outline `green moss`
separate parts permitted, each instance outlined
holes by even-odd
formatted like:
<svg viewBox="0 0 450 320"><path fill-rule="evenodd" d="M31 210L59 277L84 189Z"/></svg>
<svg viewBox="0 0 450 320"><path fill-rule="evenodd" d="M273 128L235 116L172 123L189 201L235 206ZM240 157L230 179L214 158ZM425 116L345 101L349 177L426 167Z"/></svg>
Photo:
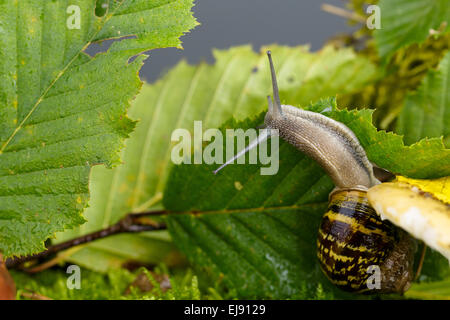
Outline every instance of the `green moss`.
<svg viewBox="0 0 450 320"><path fill-rule="evenodd" d="M152 271L144 268L140 268L135 271L131 272L125 269L120 269L112 270L104 274L95 272L85 269L81 269L81 282L80 289L69 289L67 285L67 280L71 275L66 273L64 269L46 270L38 274L32 275L17 271L10 271L16 283L17 291L17 299L27 299L30 293L34 293L44 297L53 299L90 300L94 299L99 300L129 300L142 299L146 300L161 299L204 299L209 297L200 292L197 278L189 269L182 272L175 272L167 277L167 270L163 265ZM142 286L133 285L135 280L139 277L145 277L148 284L154 288L144 293L141 289ZM167 283L170 283L171 288L167 289Z"/></svg>

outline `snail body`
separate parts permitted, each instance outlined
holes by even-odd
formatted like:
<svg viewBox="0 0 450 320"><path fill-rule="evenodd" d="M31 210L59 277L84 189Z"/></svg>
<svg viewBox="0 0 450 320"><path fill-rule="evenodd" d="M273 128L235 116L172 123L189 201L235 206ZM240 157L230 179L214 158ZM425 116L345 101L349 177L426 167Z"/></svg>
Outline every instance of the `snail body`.
<svg viewBox="0 0 450 320"><path fill-rule="evenodd" d="M412 271L415 248L415 242L409 235L386 220L383 221L370 205L367 198L367 189L381 183L374 176L372 165L354 133L345 125L321 114L304 110L288 105L281 105L273 62L269 50L268 54L271 72L274 99L268 98L268 111L264 120L265 128L270 129L264 137L259 137L246 148L215 171L215 173L258 144L276 131L278 135L317 162L332 179L336 187L330 194L328 210L324 215L318 232L317 247L317 255L321 269L330 281L343 290L362 293L402 293L408 289L412 278ZM368 285L371 267L376 267L380 272L378 285L372 286Z"/></svg>
<svg viewBox="0 0 450 320"><path fill-rule="evenodd" d="M267 128L276 128L280 137L291 144L304 153L308 155L320 165L334 181L337 188L355 187L358 186L368 188L380 182L374 177L372 166L358 140L352 131L343 124L336 121L321 114L296 108L292 106L282 105L280 110L282 110L282 114L267 112L265 119L265 124Z"/></svg>

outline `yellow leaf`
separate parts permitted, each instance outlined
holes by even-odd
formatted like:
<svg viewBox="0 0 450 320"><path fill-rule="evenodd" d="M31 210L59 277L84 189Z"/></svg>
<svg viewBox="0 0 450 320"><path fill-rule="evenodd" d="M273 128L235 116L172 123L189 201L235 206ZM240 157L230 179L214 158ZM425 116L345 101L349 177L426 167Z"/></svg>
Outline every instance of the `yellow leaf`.
<svg viewBox="0 0 450 320"><path fill-rule="evenodd" d="M418 188L423 191L431 194L438 199L447 204L450 204L450 176L437 179L428 180L426 179L412 179L401 176L397 176L396 181L403 182L409 184Z"/></svg>
<svg viewBox="0 0 450 320"><path fill-rule="evenodd" d="M415 238L423 240L427 245L436 250L450 260L450 206L439 198L446 199L449 197L447 178L432 180L414 180L401 177L396 181L387 183L383 183L369 189L367 194L370 203L382 219L387 219L394 224L408 232Z"/></svg>

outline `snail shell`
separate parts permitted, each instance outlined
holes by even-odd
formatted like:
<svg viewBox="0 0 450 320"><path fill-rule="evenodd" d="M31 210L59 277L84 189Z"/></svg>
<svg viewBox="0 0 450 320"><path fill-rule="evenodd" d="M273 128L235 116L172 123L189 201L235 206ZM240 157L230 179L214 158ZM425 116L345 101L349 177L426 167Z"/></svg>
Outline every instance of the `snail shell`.
<svg viewBox="0 0 450 320"><path fill-rule="evenodd" d="M415 242L404 232L396 227L388 221L382 221L379 216L369 204L366 191L362 190L341 189L336 191L331 194L327 212L323 216L318 235L317 244L317 254L321 269L332 283L344 290L361 293L402 293L408 289L413 277L413 261L415 249ZM380 280L378 287L371 287L368 283L372 275L371 266L379 266Z"/></svg>

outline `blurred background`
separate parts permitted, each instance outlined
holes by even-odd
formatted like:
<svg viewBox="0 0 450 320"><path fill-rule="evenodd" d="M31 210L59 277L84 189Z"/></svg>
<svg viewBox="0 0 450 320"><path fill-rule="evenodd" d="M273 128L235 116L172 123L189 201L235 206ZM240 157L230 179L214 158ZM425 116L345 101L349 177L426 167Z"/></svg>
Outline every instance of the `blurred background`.
<svg viewBox="0 0 450 320"><path fill-rule="evenodd" d="M221 49L244 44L252 44L255 51L259 50L260 46L273 43L288 45L310 44L312 52L320 49L326 40L339 33L350 32L353 28L349 26L345 18L339 17L321 10L321 5L326 3L344 8L346 1L340 0L195 0L194 15L201 24L182 38L184 50L169 48L153 50L141 71L141 78L149 82L154 82L159 76L177 63L180 59L184 58L191 64L195 64L203 60L213 63L212 49L216 48Z"/></svg>

